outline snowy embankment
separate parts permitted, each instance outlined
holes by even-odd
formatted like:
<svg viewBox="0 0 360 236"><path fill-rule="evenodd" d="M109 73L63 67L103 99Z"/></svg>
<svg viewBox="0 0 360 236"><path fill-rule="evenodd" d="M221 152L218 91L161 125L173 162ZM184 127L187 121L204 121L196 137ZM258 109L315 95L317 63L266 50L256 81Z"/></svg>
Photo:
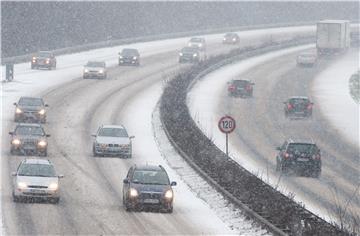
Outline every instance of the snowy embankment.
<svg viewBox="0 0 360 236"><path fill-rule="evenodd" d="M108 66L115 66L117 63L117 54L123 47L131 47L138 48L143 58L144 57L176 50L184 46L189 38L180 38L178 39L165 40L143 43L139 43L108 48L98 49L84 52L65 55L57 57L57 62L58 66L57 70L49 71L30 70L29 63L16 64L14 68L14 81L10 83L2 83L1 88L0 95L2 103L1 110L1 122L12 120L13 114L13 108L12 103L17 101L20 96L29 96L38 94L65 83L70 82L82 76L82 66L89 60L104 60ZM291 38L297 35L312 34L316 28L312 26L307 26L303 27L287 27L283 28L267 29L238 32L245 42L250 42L254 39L263 38L264 42L273 36L280 35ZM221 40L222 34L208 35L206 37L209 43ZM2 65L2 77L4 74L4 68ZM1 218L0 224L3 223ZM0 210L0 217L2 215Z"/></svg>
<svg viewBox="0 0 360 236"><path fill-rule="evenodd" d="M317 106L325 116L336 129L347 141L356 146L359 146L359 105L353 100L349 91L349 79L353 73L359 70L359 51L351 49L348 53L342 56L331 64L328 69L319 74L315 79L312 88L315 100L318 105Z"/></svg>

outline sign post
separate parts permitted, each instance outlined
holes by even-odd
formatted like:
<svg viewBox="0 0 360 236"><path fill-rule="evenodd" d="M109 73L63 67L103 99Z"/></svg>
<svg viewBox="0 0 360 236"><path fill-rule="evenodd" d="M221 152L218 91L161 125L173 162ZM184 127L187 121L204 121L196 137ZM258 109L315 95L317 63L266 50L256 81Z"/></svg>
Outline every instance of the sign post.
<svg viewBox="0 0 360 236"><path fill-rule="evenodd" d="M226 154L228 157L228 134L234 131L236 127L236 123L234 119L230 116L224 116L219 120L218 124L218 128L219 126L220 131L226 134Z"/></svg>

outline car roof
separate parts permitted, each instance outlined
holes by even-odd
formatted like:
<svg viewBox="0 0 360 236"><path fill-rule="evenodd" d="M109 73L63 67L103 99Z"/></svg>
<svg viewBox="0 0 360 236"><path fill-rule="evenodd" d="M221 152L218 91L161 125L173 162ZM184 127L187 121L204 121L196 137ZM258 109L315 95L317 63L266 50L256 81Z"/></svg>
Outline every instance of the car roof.
<svg viewBox="0 0 360 236"><path fill-rule="evenodd" d="M122 51L134 51L138 52L138 50L134 48L123 48Z"/></svg>
<svg viewBox="0 0 360 236"><path fill-rule="evenodd" d="M38 97L31 97L25 96L21 96L20 99L41 99L42 101L42 98Z"/></svg>
<svg viewBox="0 0 360 236"><path fill-rule="evenodd" d="M192 37L190 40L190 41L195 40L199 40L200 41L201 40L202 41L206 39L199 37Z"/></svg>
<svg viewBox="0 0 360 236"><path fill-rule="evenodd" d="M294 97L290 97L289 100L292 99L305 99L310 100L308 97L304 96L292 96Z"/></svg>
<svg viewBox="0 0 360 236"><path fill-rule="evenodd" d="M158 171L165 171L163 167L160 165L136 165L133 167L137 170L143 170Z"/></svg>
<svg viewBox="0 0 360 236"><path fill-rule="evenodd" d="M246 79L234 79L231 81L241 81L252 82L250 80Z"/></svg>
<svg viewBox="0 0 360 236"><path fill-rule="evenodd" d="M101 128L115 128L124 129L126 128L122 125L102 125Z"/></svg>
<svg viewBox="0 0 360 236"><path fill-rule="evenodd" d="M45 159L35 158L28 158L24 160L23 163L30 164L43 164L52 165L52 164L49 160Z"/></svg>
<svg viewBox="0 0 360 236"><path fill-rule="evenodd" d="M19 123L18 122L17 127L20 126L34 127L38 127L42 128L42 125L41 124L33 123Z"/></svg>
<svg viewBox="0 0 360 236"><path fill-rule="evenodd" d="M290 143L302 143L311 144L315 144L314 140L311 138L289 138L287 141Z"/></svg>

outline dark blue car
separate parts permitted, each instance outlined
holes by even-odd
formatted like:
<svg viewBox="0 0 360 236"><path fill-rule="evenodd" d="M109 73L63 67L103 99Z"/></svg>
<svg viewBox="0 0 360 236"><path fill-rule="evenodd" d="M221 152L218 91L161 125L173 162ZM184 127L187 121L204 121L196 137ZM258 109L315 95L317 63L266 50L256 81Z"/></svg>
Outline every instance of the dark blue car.
<svg viewBox="0 0 360 236"><path fill-rule="evenodd" d="M164 168L160 164L159 166L149 165L139 166L135 165L130 168L126 177L123 182L123 205L127 211L134 210L141 210L145 208L156 209L170 213L172 213L173 209L173 204L174 194L171 186L176 186L176 182L170 182L168 175Z"/></svg>

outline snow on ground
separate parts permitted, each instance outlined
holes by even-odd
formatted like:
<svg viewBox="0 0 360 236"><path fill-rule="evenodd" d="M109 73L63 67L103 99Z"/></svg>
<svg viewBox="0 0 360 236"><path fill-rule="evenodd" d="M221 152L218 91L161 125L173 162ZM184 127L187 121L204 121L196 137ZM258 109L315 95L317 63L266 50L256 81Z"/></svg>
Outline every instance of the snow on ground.
<svg viewBox="0 0 360 236"><path fill-rule="evenodd" d="M238 75L258 65L275 58L314 47L314 45L305 45L277 51L254 57L240 62L225 66L213 72L202 78L199 82L195 83L188 95L187 102L192 118L203 132L214 141L215 145L225 152L225 135L218 130L218 120L222 117L217 114L217 105L221 96L220 96L226 84L234 75ZM259 174L260 169L264 168L266 174L266 167L259 167L255 160L234 146L229 142L230 157L236 161L246 169L255 174ZM330 220L327 212L323 212L320 208L313 204L311 200L299 194L296 194L295 201L305 203L308 209L328 220ZM281 186L277 189L286 194L297 192L293 185L282 182ZM266 180L270 185L275 186L277 185L278 177L274 176L270 174ZM229 137L231 138L231 133Z"/></svg>
<svg viewBox="0 0 360 236"><path fill-rule="evenodd" d="M168 52L176 49L180 50L188 41L189 37L182 38L163 40L125 45L107 48L98 49L77 53L59 56L57 58L57 69L52 71L40 70L30 70L30 63L22 63L14 65L14 81L9 83L0 82L1 112L1 122L12 119L14 110L12 103L17 101L20 96L29 96L38 94L64 83L74 80L82 76L83 65L90 60L104 60L108 67L116 65L118 56L117 54L123 47L131 47L138 48L142 57L150 56L155 54ZM251 43L253 39L263 38L264 40L275 39L274 36L281 35L283 40L284 37L292 38L296 35L314 34L315 30L315 26L304 26L302 27L289 27L266 29L252 30L239 32L242 41L247 41ZM223 34L214 34L205 36L208 43L221 41ZM4 74L4 66L1 66L1 81L5 81ZM0 227L2 223L2 219L0 219ZM1 210L0 217L2 217Z"/></svg>
<svg viewBox="0 0 360 236"><path fill-rule="evenodd" d="M359 105L352 98L349 91L349 80L352 74L356 72L360 68L359 61L359 50L352 50L340 57L329 66L328 69L319 74L314 80L312 89L317 105L325 116L344 138L354 145L359 146Z"/></svg>

